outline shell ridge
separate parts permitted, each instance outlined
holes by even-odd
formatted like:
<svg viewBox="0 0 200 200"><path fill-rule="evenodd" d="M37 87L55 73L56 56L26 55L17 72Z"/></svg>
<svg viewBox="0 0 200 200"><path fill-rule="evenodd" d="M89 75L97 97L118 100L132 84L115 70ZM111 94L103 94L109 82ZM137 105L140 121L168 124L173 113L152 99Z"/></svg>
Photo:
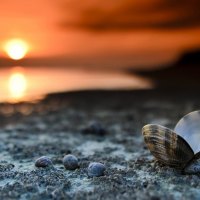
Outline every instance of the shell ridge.
<svg viewBox="0 0 200 200"><path fill-rule="evenodd" d="M186 166L184 165L193 158L194 154L193 150L192 149L188 143L180 136L170 129L166 128L166 127L155 124L148 124L143 127L142 131L143 137L144 135L144 140L147 145L148 148L154 156L155 157L160 161L165 164L179 168L182 168Z"/></svg>

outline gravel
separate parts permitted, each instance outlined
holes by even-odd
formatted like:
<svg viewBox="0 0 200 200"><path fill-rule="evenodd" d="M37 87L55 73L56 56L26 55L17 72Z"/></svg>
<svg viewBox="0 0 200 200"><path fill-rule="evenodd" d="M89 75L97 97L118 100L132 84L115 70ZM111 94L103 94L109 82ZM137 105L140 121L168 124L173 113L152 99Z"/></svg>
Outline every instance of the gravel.
<svg viewBox="0 0 200 200"><path fill-rule="evenodd" d="M158 123L168 127L173 128L178 120L184 115L194 110L199 109L200 95L195 91L188 92L179 90L173 91L152 90L148 91L88 91L70 93L56 94L49 95L43 100L39 102L21 103L16 104L2 103L0 106L0 199L4 200L13 199L31 199L35 200L50 199L117 199L173 199L200 199L200 175L184 175L179 171L163 165L156 161L145 146L141 132L141 128L148 123ZM104 163L106 170L103 176L97 177L89 177L87 171L88 166L92 162ZM79 162L79 168L72 170L66 170L61 159L68 154L76 155ZM53 163L54 168L35 168L35 160L42 155L49 157ZM7 108L12 108L12 114L5 112ZM95 126L90 127L95 122Z"/></svg>

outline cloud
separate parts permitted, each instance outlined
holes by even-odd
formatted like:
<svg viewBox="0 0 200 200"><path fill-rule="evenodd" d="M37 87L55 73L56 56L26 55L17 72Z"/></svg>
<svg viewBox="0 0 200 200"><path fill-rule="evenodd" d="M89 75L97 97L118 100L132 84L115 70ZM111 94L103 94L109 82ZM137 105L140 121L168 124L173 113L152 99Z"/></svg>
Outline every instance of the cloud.
<svg viewBox="0 0 200 200"><path fill-rule="evenodd" d="M63 0L59 0L60 6L62 10L61 19L59 23L60 26L65 28L70 27L88 29L98 30L113 29L120 29L149 28L179 28L191 26L200 26L200 0L175 0L131 0L108 0L104 1L100 0L69 0L67 1Z"/></svg>

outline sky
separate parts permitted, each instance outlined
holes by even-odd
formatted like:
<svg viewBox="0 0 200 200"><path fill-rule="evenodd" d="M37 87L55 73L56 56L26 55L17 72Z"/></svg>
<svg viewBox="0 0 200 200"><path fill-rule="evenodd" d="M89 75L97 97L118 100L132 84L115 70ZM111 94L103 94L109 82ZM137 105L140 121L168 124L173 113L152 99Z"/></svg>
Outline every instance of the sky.
<svg viewBox="0 0 200 200"><path fill-rule="evenodd" d="M102 0L48 0L1 0L0 11L1 18L0 23L0 57L6 57L3 47L6 42L13 38L20 38L26 41L30 47L27 58L49 58L54 57L66 59L66 64L69 59L70 64L114 68L136 67L143 68L164 65L175 62L179 58L182 53L200 48L200 0L134 0L108 0L103 2Z"/></svg>

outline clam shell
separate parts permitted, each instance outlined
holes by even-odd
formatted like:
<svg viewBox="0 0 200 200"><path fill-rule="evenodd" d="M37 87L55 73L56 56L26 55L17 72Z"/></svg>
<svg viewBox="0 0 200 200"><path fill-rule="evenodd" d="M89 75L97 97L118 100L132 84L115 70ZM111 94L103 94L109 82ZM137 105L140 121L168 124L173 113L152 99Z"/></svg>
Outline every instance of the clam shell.
<svg viewBox="0 0 200 200"><path fill-rule="evenodd" d="M194 153L193 151L187 142L173 131L172 130L162 126L154 124L148 124L143 127L142 131L144 138L144 140L148 148L154 156L157 159L164 164L177 168L183 169L188 162L194 157Z"/></svg>
<svg viewBox="0 0 200 200"><path fill-rule="evenodd" d="M179 135L186 140L193 150L195 154L196 153L200 151L200 111L195 111L186 115L179 121L175 127L174 131Z"/></svg>
<svg viewBox="0 0 200 200"><path fill-rule="evenodd" d="M183 170L184 173L187 174L195 174L200 173L200 152L196 154L195 155L192 160L188 163L187 164Z"/></svg>

